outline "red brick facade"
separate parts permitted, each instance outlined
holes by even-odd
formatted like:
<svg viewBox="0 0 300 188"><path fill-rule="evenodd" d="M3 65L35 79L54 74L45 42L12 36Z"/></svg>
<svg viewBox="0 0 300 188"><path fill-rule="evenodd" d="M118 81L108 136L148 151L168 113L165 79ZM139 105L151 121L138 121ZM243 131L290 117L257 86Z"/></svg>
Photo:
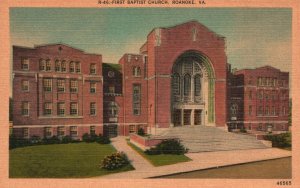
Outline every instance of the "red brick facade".
<svg viewBox="0 0 300 188"><path fill-rule="evenodd" d="M69 135L71 125L73 128L73 137L81 138L82 134L86 132L90 133L90 129L95 129L96 133L102 133L102 106L103 102L102 59L102 55L91 54L87 54L80 50L75 49L65 45L57 44L53 45L38 46L34 48L28 48L13 46L13 97L14 103L13 118L14 129L17 136L24 134L29 137L35 135L42 137L45 135L46 127L49 127L48 131L52 131L50 135L58 135L57 126L64 130L64 135ZM95 110L91 115L91 102ZM93 64L95 72L91 72L91 64ZM91 92L91 84L96 88ZM74 86L71 92L71 83ZM71 106L74 107L71 113ZM29 131L25 129L30 127Z"/></svg>
<svg viewBox="0 0 300 188"><path fill-rule="evenodd" d="M229 109L229 120L228 124L234 128L235 126L244 127L251 132L252 131L266 131L270 132L279 131L288 131L289 102L289 72L282 72L274 67L266 66L255 69L245 69L234 72L230 81L230 85L231 91Z"/></svg>
<svg viewBox="0 0 300 188"><path fill-rule="evenodd" d="M194 20L177 26L165 28L155 28L148 34L146 43L140 48L140 54L132 54L128 53L122 56L118 64L102 63L102 55L88 54L80 50L61 44L38 46L34 48L13 47L13 96L14 104L13 119L14 131L16 135L29 137L35 135L43 137L49 135L49 129L52 135L64 134L79 138L85 133L92 131L109 136L126 135L141 128L146 132L153 134L164 128L188 125L197 126L202 125L224 127L244 126L248 129L267 131L267 127L271 127L275 130L288 130L287 122L289 106L289 97L288 74L277 69L268 66L250 70L246 69L230 73L230 69L225 52L225 39ZM261 91L264 98L257 98ZM77 89L74 91L74 83Z"/></svg>

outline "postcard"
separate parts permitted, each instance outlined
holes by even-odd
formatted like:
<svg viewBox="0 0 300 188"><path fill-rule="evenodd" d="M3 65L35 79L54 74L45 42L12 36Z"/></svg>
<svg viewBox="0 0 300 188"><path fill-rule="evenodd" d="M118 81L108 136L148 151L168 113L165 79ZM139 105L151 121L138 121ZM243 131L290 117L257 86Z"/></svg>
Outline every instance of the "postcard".
<svg viewBox="0 0 300 188"><path fill-rule="evenodd" d="M299 131L297 114L298 102L299 34L299 1L238 1L192 0L76 0L68 2L56 1L29 1L1 1L1 18L2 22L1 39L1 123L1 187L191 187L299 187Z"/></svg>

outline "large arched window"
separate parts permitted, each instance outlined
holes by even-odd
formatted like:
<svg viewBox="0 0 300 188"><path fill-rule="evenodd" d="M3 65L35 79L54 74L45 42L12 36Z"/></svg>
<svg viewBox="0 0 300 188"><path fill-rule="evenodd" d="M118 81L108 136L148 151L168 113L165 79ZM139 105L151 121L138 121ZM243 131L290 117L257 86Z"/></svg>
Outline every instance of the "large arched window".
<svg viewBox="0 0 300 188"><path fill-rule="evenodd" d="M188 96L190 94L191 86L191 78L189 74L186 74L184 77L184 96Z"/></svg>
<svg viewBox="0 0 300 188"><path fill-rule="evenodd" d="M201 77L198 73L196 76L195 74L194 81L194 95L197 96L201 96Z"/></svg>
<svg viewBox="0 0 300 188"><path fill-rule="evenodd" d="M180 77L177 73L173 75L172 83L173 93L175 95L180 95Z"/></svg>

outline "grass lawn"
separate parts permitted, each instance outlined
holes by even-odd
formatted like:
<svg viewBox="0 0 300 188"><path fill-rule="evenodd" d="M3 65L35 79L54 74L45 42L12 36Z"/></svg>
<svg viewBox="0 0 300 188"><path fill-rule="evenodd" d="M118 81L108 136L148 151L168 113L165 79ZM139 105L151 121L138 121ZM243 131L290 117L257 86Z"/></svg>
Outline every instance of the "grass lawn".
<svg viewBox="0 0 300 188"><path fill-rule="evenodd" d="M248 163L246 164L236 165L211 169L203 170L196 171L172 175L160 177L161 178L223 178L246 179L291 179L292 177L291 156L286 158L276 159L264 161Z"/></svg>
<svg viewBox="0 0 300 188"><path fill-rule="evenodd" d="M105 145L94 143L73 143L71 144L60 144L46 145L32 146L21 148L17 148L9 151L9 174L10 178L70 178L99 176L111 173L132 170L134 169L130 164L116 171L110 171L100 168L99 166L102 160L105 156L116 152L115 148L109 144Z"/></svg>
<svg viewBox="0 0 300 188"><path fill-rule="evenodd" d="M138 153L146 159L151 162L152 165L156 166L160 166L173 164L183 162L191 161L191 159L184 155L176 155L168 154L152 155L148 155L144 153L144 151L132 144L133 143L128 142L128 145L132 148Z"/></svg>

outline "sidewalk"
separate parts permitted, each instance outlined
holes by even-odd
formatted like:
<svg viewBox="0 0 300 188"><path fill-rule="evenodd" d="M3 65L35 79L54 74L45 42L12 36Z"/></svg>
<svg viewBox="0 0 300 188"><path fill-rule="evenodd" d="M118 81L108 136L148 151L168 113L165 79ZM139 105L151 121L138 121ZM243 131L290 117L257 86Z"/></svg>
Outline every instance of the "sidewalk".
<svg viewBox="0 0 300 188"><path fill-rule="evenodd" d="M136 179L140 179L171 174L211 168L231 165L264 160L273 159L291 156L291 151L274 148L260 149L246 150L224 151L213 152L191 153L186 154L192 161L169 165L157 167L152 166L149 162L128 146L125 137L119 137L112 139L112 145L119 151L124 151L127 155L132 164L136 170L125 172L112 174L94 178L119 179L123 178Z"/></svg>

